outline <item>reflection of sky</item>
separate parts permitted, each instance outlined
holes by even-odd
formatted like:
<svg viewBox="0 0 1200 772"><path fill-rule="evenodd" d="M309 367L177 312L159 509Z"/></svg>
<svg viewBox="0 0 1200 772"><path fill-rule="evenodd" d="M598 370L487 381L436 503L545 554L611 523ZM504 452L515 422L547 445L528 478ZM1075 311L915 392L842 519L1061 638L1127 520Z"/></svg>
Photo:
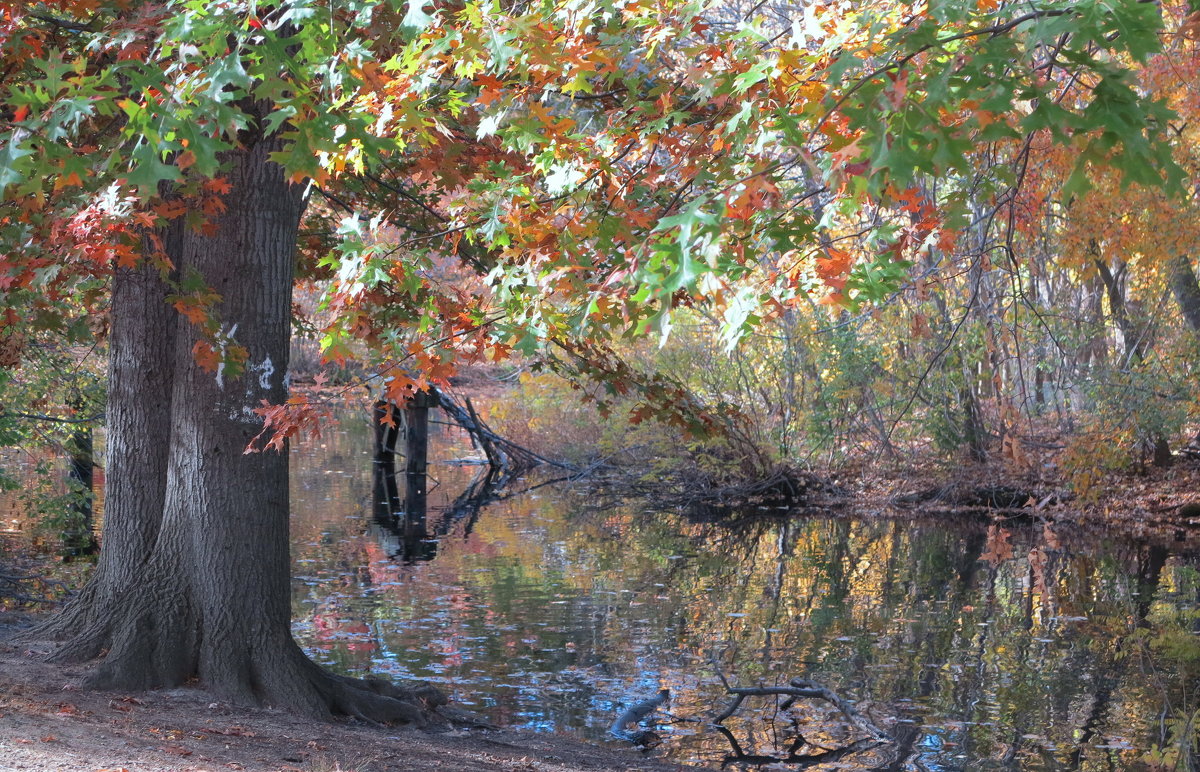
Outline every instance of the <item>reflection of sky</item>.
<svg viewBox="0 0 1200 772"><path fill-rule="evenodd" d="M711 661L735 684L781 684L796 676L815 678L848 697L901 740L894 750L844 759L862 765L917 763L931 770L990 768L1055 769L1069 766L1079 738L1091 727L1080 769L1121 768L1147 750L1163 695L1126 660L1133 620L1146 614L1165 625L1197 598L1197 574L1178 557L1156 561L1144 546L1094 543L1040 529L809 520L785 525L770 522L740 533L683 523L674 515L626 510L586 511L587 498L550 488L490 505L477 520L444 521L445 508L480 469L438 462L472 454L465 437L436 426L428 528L446 527L434 560L407 564L394 559L369 524L371 501L370 435L365 421L347 421L318 445L297 450L293 473L295 634L314 658L338 670L436 681L459 702L504 723L547 731L574 730L602 740L618 711L667 687L672 689L671 716L698 718L722 709L727 701ZM828 748L854 740L839 715L822 703L801 703L789 717L767 698L752 698L727 723L747 753L784 753L796 731ZM662 751L689 763L718 763L730 747L698 723L673 723ZM1158 583L1174 592L1154 595Z"/></svg>

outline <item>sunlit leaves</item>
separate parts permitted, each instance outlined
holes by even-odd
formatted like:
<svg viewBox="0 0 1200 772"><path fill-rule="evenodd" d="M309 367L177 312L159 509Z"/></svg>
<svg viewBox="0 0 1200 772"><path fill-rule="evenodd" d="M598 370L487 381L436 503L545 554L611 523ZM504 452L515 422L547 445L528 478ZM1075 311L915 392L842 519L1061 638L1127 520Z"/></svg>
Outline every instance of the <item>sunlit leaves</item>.
<svg viewBox="0 0 1200 772"><path fill-rule="evenodd" d="M287 146L272 156L296 183L313 186L314 245L305 259L327 286L327 355L338 359L370 345L380 360L406 361L441 373L456 349L467 357L670 330L672 313L687 305L717 314L729 344L759 321L809 301L852 307L883 302L907 281L915 258L954 247L949 226L968 217L967 184L1000 197L1018 182L1015 161L1033 136L1047 135L1079 154L1066 195L1083 193L1092 167L1116 168L1128 183L1154 185L1180 178L1165 137L1172 114L1133 85L1129 68L1158 50L1162 21L1153 3L1003 3L951 0L924 6L887 2L799 6L786 23L753 15L728 24L725 8L678 0L503 3L480 0L449 6L414 0L309 1L267 5L189 2L141 5L132 14L100 1L70 39L38 30L35 45L9 42L3 51L15 64L0 100L13 119L0 152L0 191L25 220L70 218L102 193L135 202L131 230L186 216L188 227L204 228L218 193L203 186L221 175L225 152L276 132ZM187 206L163 202L166 190Z"/></svg>

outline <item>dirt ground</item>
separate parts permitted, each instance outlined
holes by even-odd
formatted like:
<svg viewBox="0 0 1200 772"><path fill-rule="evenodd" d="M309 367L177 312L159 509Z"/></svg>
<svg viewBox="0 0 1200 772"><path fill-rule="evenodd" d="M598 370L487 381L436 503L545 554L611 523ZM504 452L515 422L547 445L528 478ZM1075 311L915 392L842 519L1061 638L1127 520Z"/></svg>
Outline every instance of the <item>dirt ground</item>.
<svg viewBox="0 0 1200 772"><path fill-rule="evenodd" d="M0 613L0 771L99 772L362 772L449 770L456 772L552 772L616 770L659 772L684 768L648 758L634 748L593 746L565 736L514 731L460 730L435 734L401 727L382 727L356 723L324 723L303 719L282 710L248 709L225 704L194 688L133 694L83 691L76 686L85 668L50 665L40 658L49 646L11 645L7 639L30 618L17 613Z"/></svg>

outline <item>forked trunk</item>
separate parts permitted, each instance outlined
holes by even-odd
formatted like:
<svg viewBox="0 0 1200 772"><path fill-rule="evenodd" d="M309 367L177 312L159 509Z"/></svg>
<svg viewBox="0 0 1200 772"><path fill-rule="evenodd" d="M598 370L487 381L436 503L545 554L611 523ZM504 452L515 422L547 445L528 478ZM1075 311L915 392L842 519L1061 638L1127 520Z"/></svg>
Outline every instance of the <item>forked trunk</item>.
<svg viewBox="0 0 1200 772"><path fill-rule="evenodd" d="M282 169L266 159L277 146L262 142L231 156L225 210L211 225L212 236L189 230L172 257L186 281L200 280L222 297L213 312L221 327L215 340L201 338L201 330L193 324L178 324L170 363L174 373L170 423L171 431L162 520L148 570L150 577L127 600L128 618L118 620L111 650L96 677L104 685L141 687L173 684L196 674L211 690L239 701L281 701L263 657L282 657L294 647L288 630L287 457L283 453L242 454L263 423L254 411L265 399L276 405L284 400L293 252L303 201L299 188L285 182ZM197 344L210 344L229 360L205 370L194 355ZM245 358L233 354L237 346L245 350Z"/></svg>
<svg viewBox="0 0 1200 772"><path fill-rule="evenodd" d="M427 703L441 699L431 688L413 691L329 675L306 658L290 635L287 452L243 453L263 424L255 408L285 401L293 260L304 195L268 157L282 147L276 138L265 138L227 156L225 209L205 231L174 229L164 245L182 280L200 280L222 298L213 311L221 333L202 339L198 326L173 320L165 286L146 268L119 274L115 295L110 414L109 504L100 567L81 597L41 630L66 638L59 659L88 659L108 649L90 684L102 688L137 689L175 686L195 677L210 692L236 702L274 704L319 717L341 712L383 721L425 722ZM194 351L207 342L226 355L216 369L202 367Z"/></svg>

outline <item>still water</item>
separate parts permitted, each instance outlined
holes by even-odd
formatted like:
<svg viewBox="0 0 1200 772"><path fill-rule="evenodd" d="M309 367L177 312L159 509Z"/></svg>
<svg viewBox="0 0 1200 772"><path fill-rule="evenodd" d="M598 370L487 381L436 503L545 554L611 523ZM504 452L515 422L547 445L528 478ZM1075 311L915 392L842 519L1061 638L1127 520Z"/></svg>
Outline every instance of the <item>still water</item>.
<svg viewBox="0 0 1200 772"><path fill-rule="evenodd" d="M316 660L342 672L438 682L459 703L502 724L617 743L606 732L620 710L667 687L673 695L657 730L664 742L651 753L689 764L719 766L735 753L728 739L703 721L728 703L718 670L734 686L780 685L797 676L819 681L855 703L860 711L892 734L898 743L779 769L1014 770L1192 768L1172 750L1193 735L1200 688L1200 559L1179 549L1087 535L1061 527L810 519L727 529L633 507L597 511L583 493L551 485L471 511L454 502L482 469L461 462L475 455L464 435L446 426L434 431L427 539L392 532L372 522L371 431L366 418L344 418L339 428L295 450L292 481L295 633ZM858 738L829 704L802 702L785 712L772 697L751 697L725 725L744 755L784 758L792 746L805 756L846 746Z"/></svg>

